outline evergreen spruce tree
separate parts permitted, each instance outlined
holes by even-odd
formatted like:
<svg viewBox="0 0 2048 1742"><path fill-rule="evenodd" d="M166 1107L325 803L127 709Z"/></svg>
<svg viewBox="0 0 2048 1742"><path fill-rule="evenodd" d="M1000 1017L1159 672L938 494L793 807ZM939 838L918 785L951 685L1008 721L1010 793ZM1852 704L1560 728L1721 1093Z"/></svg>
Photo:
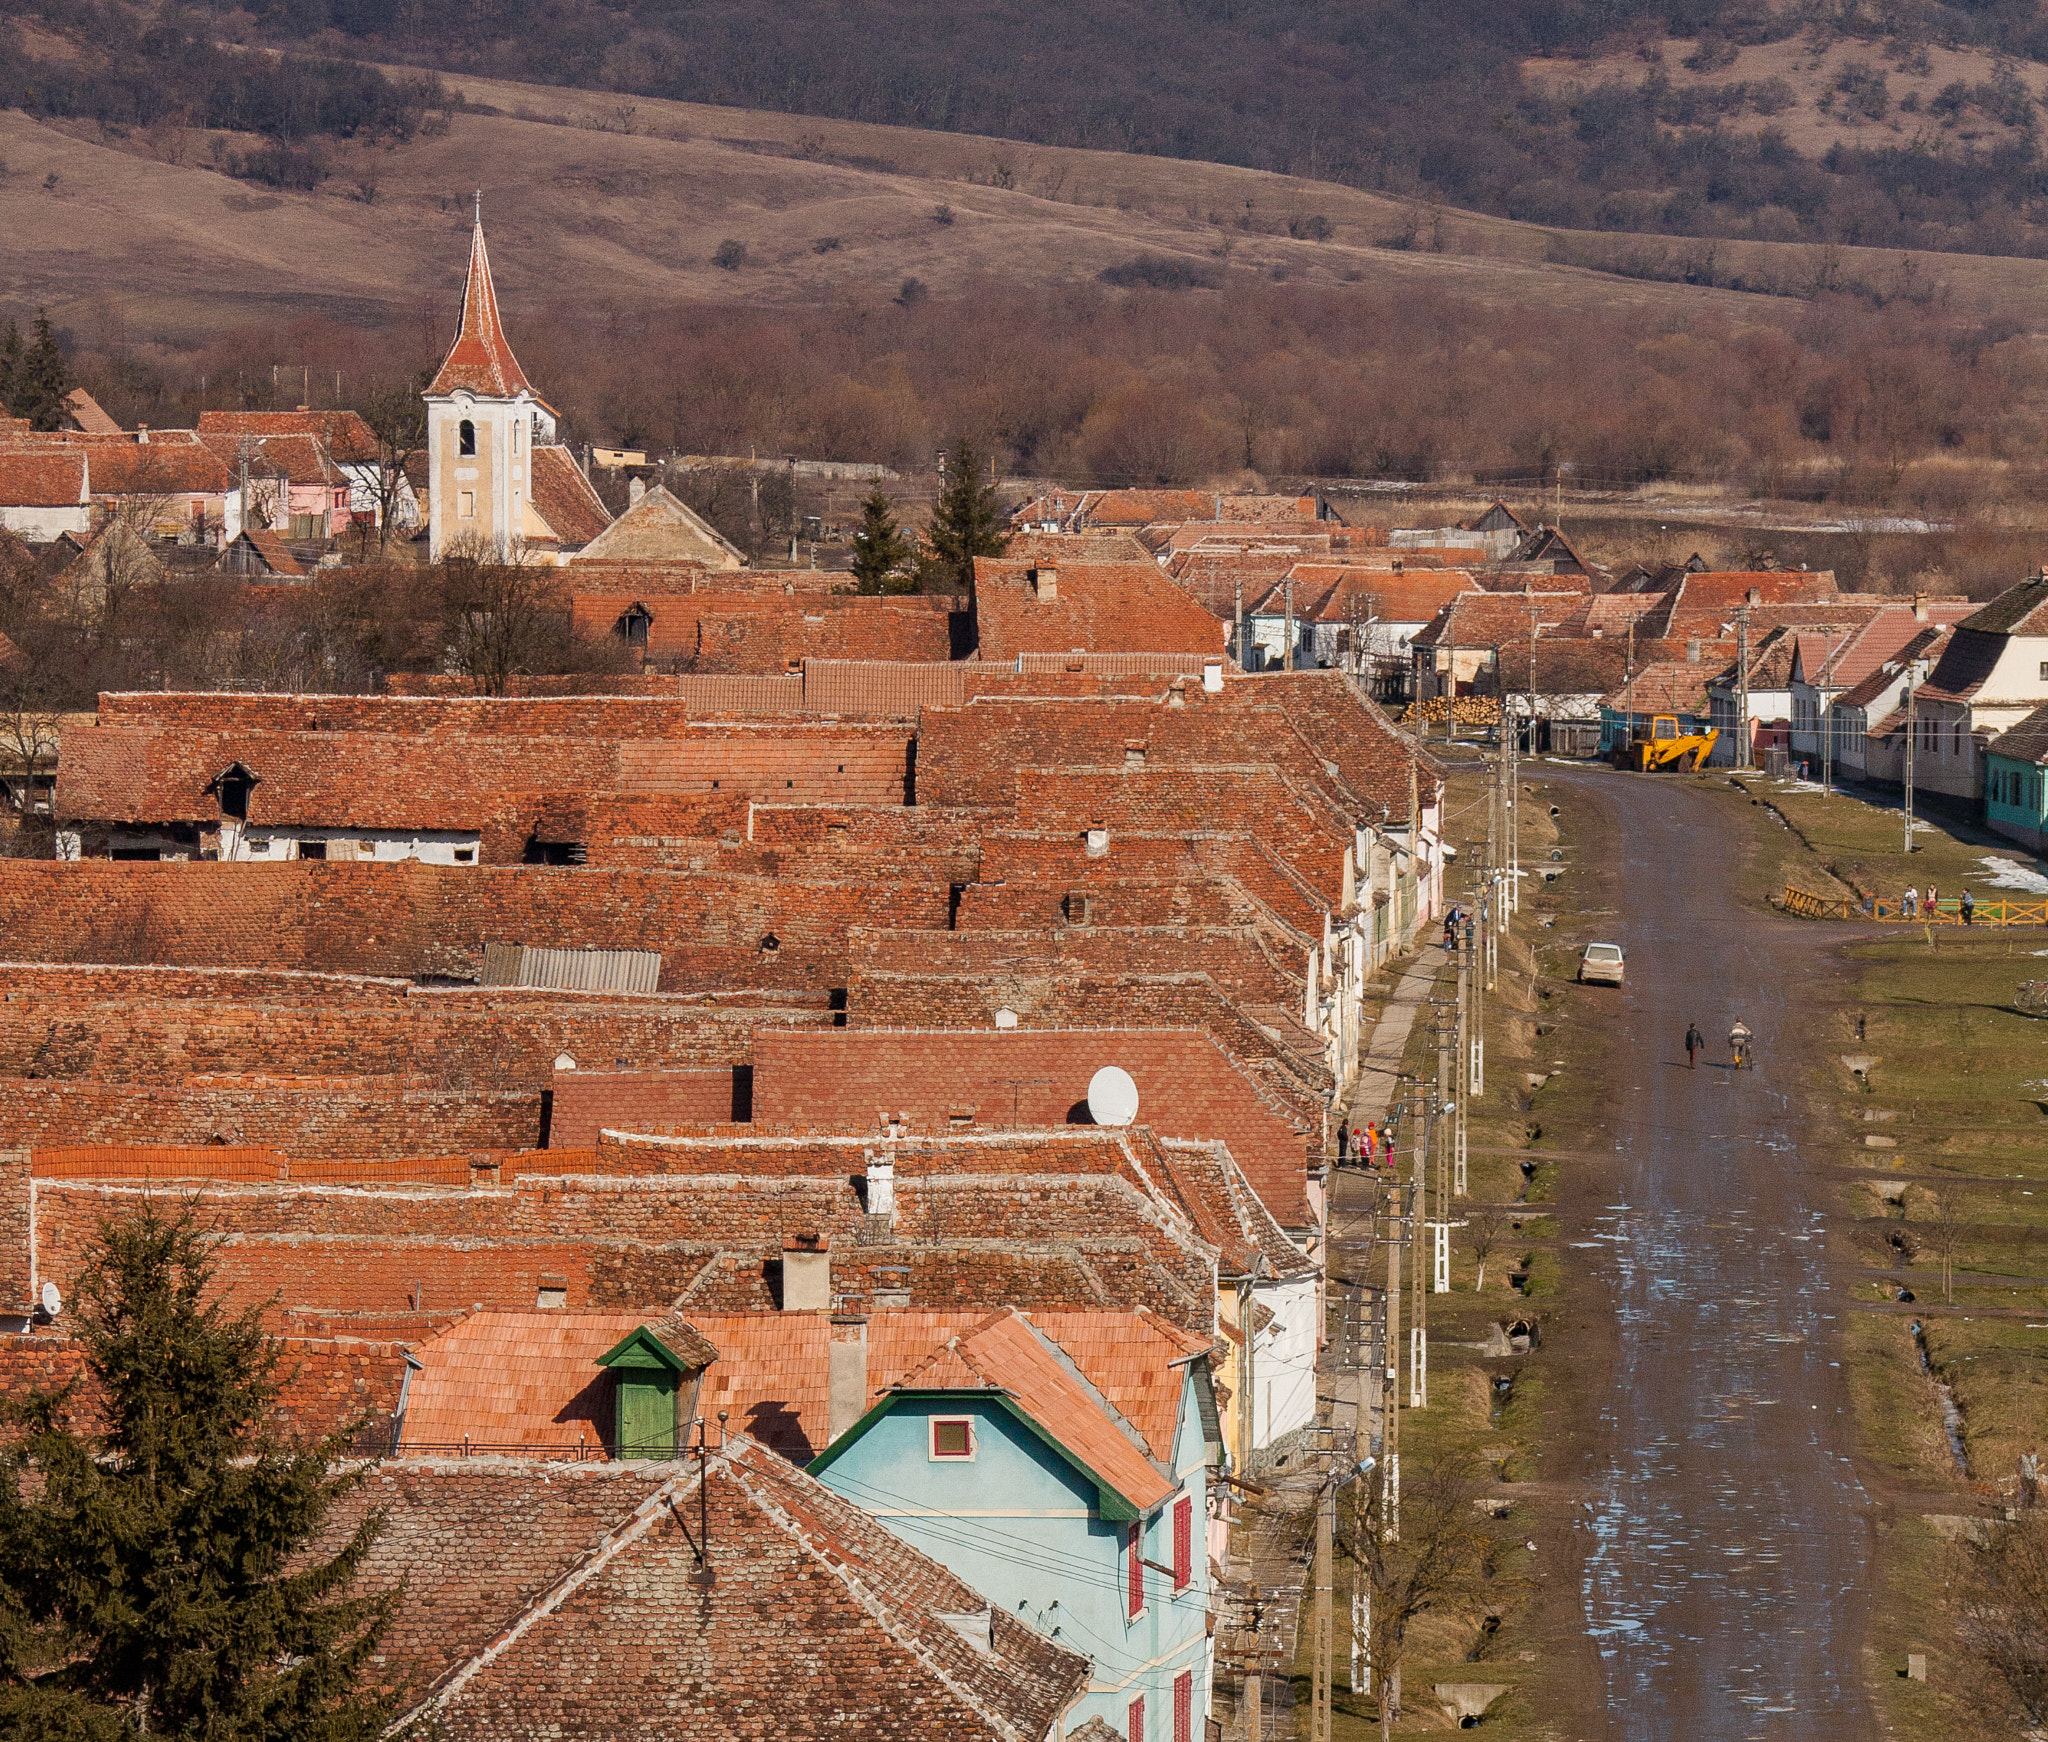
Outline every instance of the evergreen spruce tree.
<svg viewBox="0 0 2048 1742"><path fill-rule="evenodd" d="M853 558L850 569L857 581L856 593L870 596L914 591L916 586L915 578L904 572L915 551L911 541L905 537L893 513L893 504L878 486L863 501L862 525L852 538Z"/></svg>
<svg viewBox="0 0 2048 1742"><path fill-rule="evenodd" d="M4 339L0 339L0 416L14 415L12 410L14 393L23 353L18 325L10 319Z"/></svg>
<svg viewBox="0 0 2048 1742"><path fill-rule="evenodd" d="M969 441L962 439L955 444L947 484L934 505L921 564L927 590L972 590L974 557L1002 555L1010 540L1001 528L1001 513L994 486L979 479L981 460Z"/></svg>
<svg viewBox="0 0 2048 1742"><path fill-rule="evenodd" d="M26 353L12 371L12 402L14 416L27 418L35 430L47 432L62 429L66 411L64 399L73 385L67 364L55 339L46 311L39 309L32 328L33 337Z"/></svg>
<svg viewBox="0 0 2048 1742"><path fill-rule="evenodd" d="M124 1739L143 1735L234 1742L370 1742L390 1716L383 1702L353 1685L387 1623L392 1597L364 1598L345 1591L381 1524L371 1515L327 1558L303 1556L333 1505L359 1478L332 1470L352 1432L346 1428L311 1446L286 1440L276 1422L278 1352L262 1328L260 1305L232 1313L212 1296L209 1247L189 1212L170 1222L147 1210L130 1222L105 1226L72 1308L85 1363L79 1380L6 1407L15 1433L0 1497L0 1739Z"/></svg>

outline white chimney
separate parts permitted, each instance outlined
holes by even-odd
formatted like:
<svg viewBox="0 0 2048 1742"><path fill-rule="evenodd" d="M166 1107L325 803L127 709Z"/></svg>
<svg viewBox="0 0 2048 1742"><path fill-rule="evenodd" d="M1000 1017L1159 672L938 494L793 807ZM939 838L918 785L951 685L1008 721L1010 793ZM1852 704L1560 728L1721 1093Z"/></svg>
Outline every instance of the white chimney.
<svg viewBox="0 0 2048 1742"><path fill-rule="evenodd" d="M784 1240L782 1308L785 1312L806 1311L829 1311L831 1304L829 1236L821 1234L797 1234Z"/></svg>
<svg viewBox="0 0 2048 1742"><path fill-rule="evenodd" d="M1217 694L1223 690L1223 669L1220 661L1205 661L1203 668L1203 688L1206 693Z"/></svg>
<svg viewBox="0 0 2048 1742"><path fill-rule="evenodd" d="M894 1216L896 1206L894 1192L894 1162L893 1157L870 1150L866 1152L866 1214Z"/></svg>
<svg viewBox="0 0 2048 1742"><path fill-rule="evenodd" d="M1054 602L1058 595L1058 572L1056 568L1040 565L1031 570L1031 580L1034 596L1040 602Z"/></svg>
<svg viewBox="0 0 2048 1742"><path fill-rule="evenodd" d="M835 1314L830 1323L828 1353L828 1443L835 1441L866 1413L868 1380L868 1319L861 1314Z"/></svg>
<svg viewBox="0 0 2048 1742"><path fill-rule="evenodd" d="M629 506L638 504L642 499L645 493L645 485L643 480L637 476L629 479L628 490Z"/></svg>

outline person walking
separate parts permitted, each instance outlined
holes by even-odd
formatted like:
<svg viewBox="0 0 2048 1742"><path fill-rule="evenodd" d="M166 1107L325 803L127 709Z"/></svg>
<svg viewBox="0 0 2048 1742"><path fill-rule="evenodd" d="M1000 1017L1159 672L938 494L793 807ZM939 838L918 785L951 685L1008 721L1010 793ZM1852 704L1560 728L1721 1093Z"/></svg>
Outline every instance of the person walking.
<svg viewBox="0 0 2048 1742"><path fill-rule="evenodd" d="M1960 910L1962 921L1967 927L1973 924L1975 902L1969 891L1965 888L1962 893L1960 901Z"/></svg>
<svg viewBox="0 0 2048 1742"><path fill-rule="evenodd" d="M1684 1044L1688 1057L1689 1068L1696 1070L1698 1053L1704 1048L1704 1038L1695 1023L1689 1025L1685 1035Z"/></svg>
<svg viewBox="0 0 2048 1742"><path fill-rule="evenodd" d="M1752 1032L1739 1018L1731 1029L1729 1037L1734 1062L1732 1068L1739 1070L1749 1066Z"/></svg>

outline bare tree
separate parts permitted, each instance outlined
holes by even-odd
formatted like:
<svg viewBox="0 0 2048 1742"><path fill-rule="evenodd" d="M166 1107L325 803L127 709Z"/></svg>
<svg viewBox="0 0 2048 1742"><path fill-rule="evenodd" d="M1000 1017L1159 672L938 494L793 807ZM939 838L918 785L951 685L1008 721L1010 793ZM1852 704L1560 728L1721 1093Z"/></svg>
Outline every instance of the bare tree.
<svg viewBox="0 0 2048 1742"><path fill-rule="evenodd" d="M1476 1504L1485 1490L1475 1461L1466 1453L1410 1454L1403 1462L1396 1523L1385 1481L1369 1478L1351 1539L1357 1577L1369 1594L1366 1654L1378 1702L1382 1738L1389 1738L1400 1715L1400 1670L1409 1628L1419 1617L1431 1613L1470 1614L1476 1630L1481 1612L1516 1601L1528 1581L1503 1569L1502 1560L1507 1545L1484 1527Z"/></svg>
<svg viewBox="0 0 2048 1742"><path fill-rule="evenodd" d="M424 370L412 377L376 388L362 406L360 413L377 440L377 535L381 544L389 544L400 509L411 503L406 467L427 448L427 429L423 396L432 374Z"/></svg>
<svg viewBox="0 0 2048 1742"><path fill-rule="evenodd" d="M1925 1244L1932 1249L1940 1265L1944 1304L1953 1304L1953 1271L1970 1227L1965 1215L1964 1195L1954 1181L1942 1180L1929 1193L1928 1213L1923 1223Z"/></svg>
<svg viewBox="0 0 2048 1742"><path fill-rule="evenodd" d="M462 550L451 554L442 566L441 589L445 657L448 670L470 679L480 694L503 697L513 676L557 667L570 642L568 601L555 568L519 560L494 560Z"/></svg>
<svg viewBox="0 0 2048 1742"><path fill-rule="evenodd" d="M2048 1723L2048 1513L2032 1508L2012 1522L1993 1524L1983 1542L1958 1544L1955 1586L1959 1638L1968 1659L1962 1689L1968 1702L2002 1730L2012 1727L2037 1736Z"/></svg>
<svg viewBox="0 0 2048 1742"><path fill-rule="evenodd" d="M1466 1243L1474 1255L1477 1266L1475 1292L1483 1292L1489 1255L1499 1242L1509 1223L1509 1211L1497 1206L1480 1206L1468 1211L1466 1218Z"/></svg>

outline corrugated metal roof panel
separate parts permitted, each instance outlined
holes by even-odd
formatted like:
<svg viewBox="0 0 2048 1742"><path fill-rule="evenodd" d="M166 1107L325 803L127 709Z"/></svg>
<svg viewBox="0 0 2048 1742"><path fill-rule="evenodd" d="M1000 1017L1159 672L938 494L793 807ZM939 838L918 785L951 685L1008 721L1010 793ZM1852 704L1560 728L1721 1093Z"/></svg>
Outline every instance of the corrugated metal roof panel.
<svg viewBox="0 0 2048 1742"><path fill-rule="evenodd" d="M560 990L632 992L655 992L658 988L662 957L658 952L609 949L556 949L491 943L486 945L482 985Z"/></svg>

